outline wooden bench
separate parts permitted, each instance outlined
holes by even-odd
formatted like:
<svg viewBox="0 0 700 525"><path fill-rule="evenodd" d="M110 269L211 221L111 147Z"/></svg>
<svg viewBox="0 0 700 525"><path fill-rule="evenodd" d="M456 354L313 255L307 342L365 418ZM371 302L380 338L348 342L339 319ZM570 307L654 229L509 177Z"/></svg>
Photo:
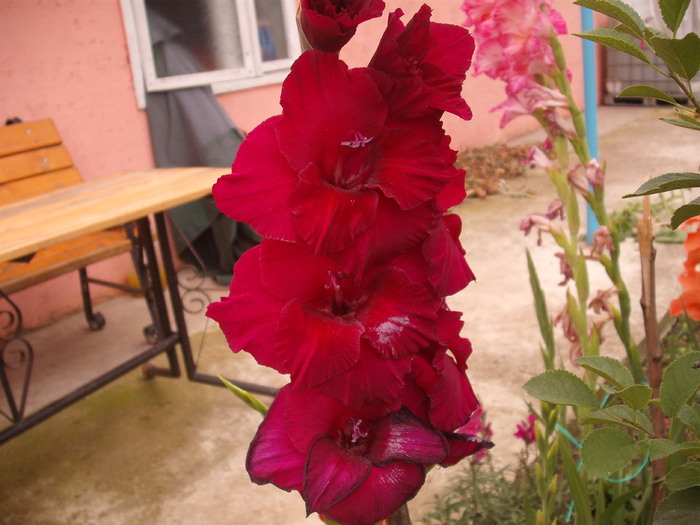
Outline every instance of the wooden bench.
<svg viewBox="0 0 700 525"><path fill-rule="evenodd" d="M78 183L82 180L52 120L44 119L26 123L19 123L0 127L0 206L25 199L62 187ZM90 279L85 268L94 263L131 251L134 257L134 235L132 225L94 233L39 251L31 256L17 260L0 262L0 292L6 296L67 273L79 271L84 310L88 324L94 330L101 329L105 322L101 314L93 312L89 288L90 282L124 289L124 285Z"/></svg>

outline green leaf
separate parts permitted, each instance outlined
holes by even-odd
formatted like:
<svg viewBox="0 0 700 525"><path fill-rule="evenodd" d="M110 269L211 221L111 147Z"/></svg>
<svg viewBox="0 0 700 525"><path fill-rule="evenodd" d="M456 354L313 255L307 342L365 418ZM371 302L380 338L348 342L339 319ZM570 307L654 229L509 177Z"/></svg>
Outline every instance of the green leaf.
<svg viewBox="0 0 700 525"><path fill-rule="evenodd" d="M650 42L653 50L675 74L689 81L695 76L700 68L700 36L696 33L690 32L681 39L676 39L657 36L652 38Z"/></svg>
<svg viewBox="0 0 700 525"><path fill-rule="evenodd" d="M650 431L652 430L652 424L646 415L642 412L636 411L627 405L617 405L594 411L580 419L580 424L605 424L609 425L614 424L635 430L639 430L634 421L644 428Z"/></svg>
<svg viewBox="0 0 700 525"><path fill-rule="evenodd" d="M662 382L660 386L659 397L661 407L664 413L668 417L675 417L680 409L697 390L700 385L700 369L692 368L691 365L700 358L700 352L696 351L683 355L672 362L664 371L662 378Z"/></svg>
<svg viewBox="0 0 700 525"><path fill-rule="evenodd" d="M538 399L549 402L558 404L578 406L599 407L599 402L594 393L581 379L572 373L565 370L558 369L556 370L550 370L536 376L527 381L523 387L528 394Z"/></svg>
<svg viewBox="0 0 700 525"><path fill-rule="evenodd" d="M581 457L588 472L593 478L603 478L625 467L637 453L637 445L633 437L628 433L618 429L607 427L603 427L592 431L583 442L581 450Z"/></svg>
<svg viewBox="0 0 700 525"><path fill-rule="evenodd" d="M576 359L575 363L586 369L591 371L602 377L614 385L619 389L625 388L634 384L634 379L632 373L621 363L617 360L609 357L601 356L589 356Z"/></svg>
<svg viewBox="0 0 700 525"><path fill-rule="evenodd" d="M219 375L219 378L228 389L248 406L252 408L264 416L265 416L269 408L261 402L247 391L240 388Z"/></svg>
<svg viewBox="0 0 700 525"><path fill-rule="evenodd" d="M690 441L679 443L666 439L649 439L649 450L650 460L653 461L678 453L689 455L696 455L700 454L700 442L694 441Z"/></svg>
<svg viewBox="0 0 700 525"><path fill-rule="evenodd" d="M623 198L635 197L665 192L682 189L686 189L696 187L700 187L700 173L686 172L673 172L654 177L643 183L634 193L626 194Z"/></svg>
<svg viewBox="0 0 700 525"><path fill-rule="evenodd" d="M563 436L560 435L558 439L560 440L559 447L560 454L567 482L576 510L576 523L582 525L592 525L593 521L588 492L583 480L585 479L576 466L569 448L569 443L565 441Z"/></svg>
<svg viewBox="0 0 700 525"><path fill-rule="evenodd" d="M696 461L692 461L681 465L673 469L667 474L665 482L668 488L672 491L677 491L686 489L695 486L700 486L700 462Z"/></svg>
<svg viewBox="0 0 700 525"><path fill-rule="evenodd" d="M610 28L600 28L590 30L580 34L575 34L575 36L598 43L602 45L616 49L650 64L650 61L644 52L639 46L639 42L633 37Z"/></svg>
<svg viewBox="0 0 700 525"><path fill-rule="evenodd" d="M542 355L546 357L546 361L552 361L551 356L554 352L555 347L553 330L551 321L549 316L545 297L540 284L536 269L529 250L526 250L528 272L536 313L541 335L544 341L545 347Z"/></svg>
<svg viewBox="0 0 700 525"><path fill-rule="evenodd" d="M615 393L635 410L644 410L648 405L652 396L652 389L646 385L636 384Z"/></svg>
<svg viewBox="0 0 700 525"><path fill-rule="evenodd" d="M597 515L597 523L604 524L614 523L613 518L618 511L626 505L629 500L635 497L640 493L647 489L647 486L642 485L642 486L627 491L607 505L606 504L605 511L598 517Z"/></svg>
<svg viewBox="0 0 700 525"><path fill-rule="evenodd" d="M691 0L659 0L658 4L664 21L667 27L675 34L679 27L683 19Z"/></svg>
<svg viewBox="0 0 700 525"><path fill-rule="evenodd" d="M683 405L678 412L677 417L696 434L696 436L700 438L700 405L696 404L691 405L693 406Z"/></svg>
<svg viewBox="0 0 700 525"><path fill-rule="evenodd" d="M700 198L696 198L689 203L679 207L674 212L671 218L671 228L676 229L687 220L696 216L700 215Z"/></svg>
<svg viewBox="0 0 700 525"><path fill-rule="evenodd" d="M638 13L631 7L627 4L618 0L578 0L573 3L575 4L606 15L620 22L635 32L637 36L641 37L644 27L644 22Z"/></svg>
<svg viewBox="0 0 700 525"><path fill-rule="evenodd" d="M700 122L694 119L693 120L685 119L677 119L661 118L660 120L670 124L698 131L700 131Z"/></svg>
<svg viewBox="0 0 700 525"><path fill-rule="evenodd" d="M616 98L621 97L636 97L651 98L663 101L673 105L679 105L673 97L661 90L652 86L642 85L632 85L624 89L616 95Z"/></svg>
<svg viewBox="0 0 700 525"><path fill-rule="evenodd" d="M697 525L700 514L700 488L693 487L688 489L674 493L665 498L660 504L653 518L653 525Z"/></svg>

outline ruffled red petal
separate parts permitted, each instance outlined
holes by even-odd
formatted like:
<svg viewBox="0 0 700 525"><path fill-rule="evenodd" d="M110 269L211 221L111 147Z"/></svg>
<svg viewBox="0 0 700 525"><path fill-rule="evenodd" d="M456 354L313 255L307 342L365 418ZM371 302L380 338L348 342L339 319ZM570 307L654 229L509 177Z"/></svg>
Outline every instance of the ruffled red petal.
<svg viewBox="0 0 700 525"><path fill-rule="evenodd" d="M347 190L323 181L315 165L310 165L299 174L300 180L291 195L290 202L296 232L313 250L315 254L324 254L338 251L349 247L357 235L368 229L375 219L378 201L378 194L372 190Z"/></svg>
<svg viewBox="0 0 700 525"><path fill-rule="evenodd" d="M415 496L425 481L425 469L420 465L397 461L382 467L373 467L368 477L353 493L325 512L326 516L340 523L351 523L355 525L373 525L387 518L397 510L401 505Z"/></svg>
<svg viewBox="0 0 700 525"><path fill-rule="evenodd" d="M367 479L372 469L372 464L366 457L354 454L335 443L331 437L322 434L314 440L309 451L304 474L303 496L305 501L308 515L312 512L327 513L328 509L349 496Z"/></svg>
<svg viewBox="0 0 700 525"><path fill-rule="evenodd" d="M447 443L442 433L418 419L407 410L403 409L384 418L375 423L372 429L371 443L368 454L373 464L383 466L393 461L400 460L428 465L439 463L447 458Z"/></svg>
<svg viewBox="0 0 700 525"><path fill-rule="evenodd" d="M276 353L291 375L292 383L295 387L306 388L326 382L344 372L357 363L360 352L360 337L363 331L362 325L354 321L349 321L304 307L298 300L294 299L285 306L280 314L275 337L275 347Z"/></svg>
<svg viewBox="0 0 700 525"><path fill-rule="evenodd" d="M212 192L217 206L226 216L250 225L262 236L289 241L297 240L289 207L289 198L297 183L297 175L290 168L286 160L280 153L275 135L275 127L281 117L277 116L265 121L251 131L241 145L232 166L232 173L221 177L213 187Z"/></svg>
<svg viewBox="0 0 700 525"><path fill-rule="evenodd" d="M207 311L207 316L219 323L230 347L235 352L244 350L251 354L259 364L270 367L282 373L288 373L289 370L276 354L274 348L274 334L280 311L285 303L268 293L260 278L260 246L247 250L236 264L229 296L210 304Z"/></svg>
<svg viewBox="0 0 700 525"><path fill-rule="evenodd" d="M287 491L294 490L301 491L303 486L303 474L306 461L306 453L294 447L287 435L284 414L284 408L288 387L281 389L271 406L250 445L246 460L246 468L253 482L259 484L271 483Z"/></svg>
<svg viewBox="0 0 700 525"><path fill-rule="evenodd" d="M370 298L362 309L357 312L355 318L362 323L365 328L363 338L367 339L383 358L394 359L406 357L418 351L437 337L437 312L441 299L432 295L423 287L412 282L404 271L389 267L377 273L372 279L367 291Z"/></svg>

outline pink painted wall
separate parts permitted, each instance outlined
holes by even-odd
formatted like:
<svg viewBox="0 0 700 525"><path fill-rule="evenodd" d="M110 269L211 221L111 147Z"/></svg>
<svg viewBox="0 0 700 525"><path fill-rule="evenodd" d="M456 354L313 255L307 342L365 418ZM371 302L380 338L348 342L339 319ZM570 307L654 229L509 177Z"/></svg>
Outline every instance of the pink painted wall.
<svg viewBox="0 0 700 525"><path fill-rule="evenodd" d="M47 117L53 118L84 179L91 179L124 169L153 167L153 160L145 112L137 109L119 0L0 0L0 119L17 116L26 121ZM473 120L466 123L449 115L445 117L445 125L455 149L478 146L517 135L535 127L534 121L519 119L503 131L498 126L499 116L488 111L504 98L502 84L488 79L469 75L465 84L464 94L474 113ZM80 308L77 275L68 275L17 294L13 298L23 310L26 327L38 326ZM219 95L219 100L238 126L249 131L262 120L279 112L279 84L261 88ZM365 23L341 56L352 66L366 65L386 24L385 17ZM121 257L91 267L91 274L124 282L130 266L127 257ZM464 18L458 1L434 1L434 22L460 23ZM574 37L566 37L569 64L576 77L580 78L580 42ZM387 13L401 6L407 21L423 2L419 0L387 0ZM572 31L579 28L578 8L567 2L557 2L557 6L565 15ZM96 287L97 296L103 298L114 292Z"/></svg>

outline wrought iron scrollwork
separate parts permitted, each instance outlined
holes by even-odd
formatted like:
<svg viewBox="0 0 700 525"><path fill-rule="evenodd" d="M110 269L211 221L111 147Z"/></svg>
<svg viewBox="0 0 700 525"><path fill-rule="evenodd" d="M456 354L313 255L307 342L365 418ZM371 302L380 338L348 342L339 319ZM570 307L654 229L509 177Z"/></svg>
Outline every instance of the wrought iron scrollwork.
<svg viewBox="0 0 700 525"><path fill-rule="evenodd" d="M211 298L203 288L206 277L204 273L191 265L186 265L179 270L178 275L178 284L182 291L180 295L182 302L184 311L189 314L198 314L204 311L211 302Z"/></svg>
<svg viewBox="0 0 700 525"><path fill-rule="evenodd" d="M22 317L21 312L15 303L0 290L0 381L7 403L9 414L1 409L0 412L4 417L13 422L19 421L23 418L32 370L34 357L33 349L29 342L20 336L22 325Z"/></svg>

